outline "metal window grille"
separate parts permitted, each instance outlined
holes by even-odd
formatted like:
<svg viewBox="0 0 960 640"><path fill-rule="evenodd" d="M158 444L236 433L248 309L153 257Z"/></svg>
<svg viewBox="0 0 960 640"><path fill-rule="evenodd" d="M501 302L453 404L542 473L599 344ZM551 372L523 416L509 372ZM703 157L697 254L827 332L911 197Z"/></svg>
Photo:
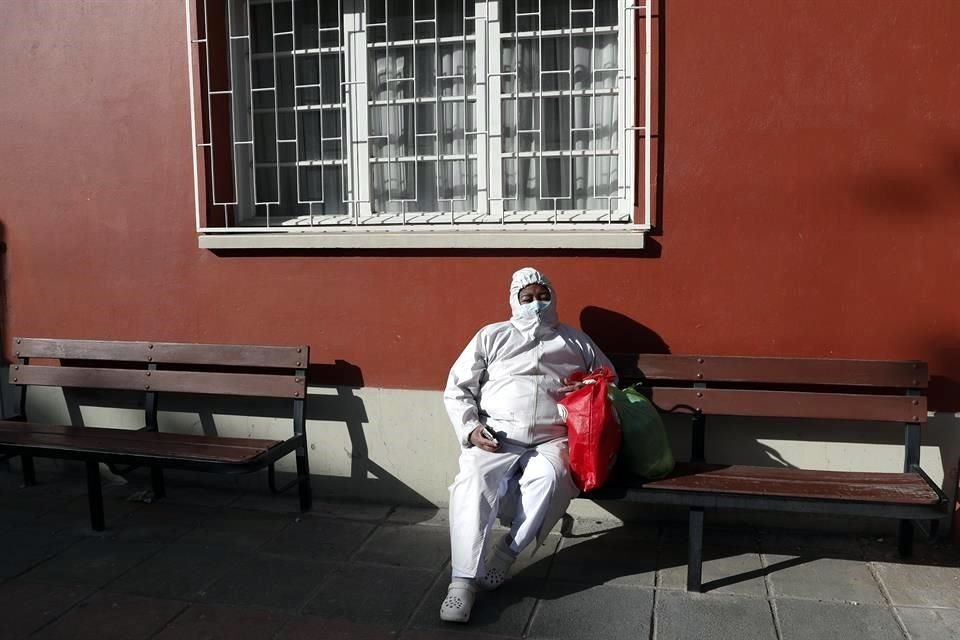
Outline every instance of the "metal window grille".
<svg viewBox="0 0 960 640"><path fill-rule="evenodd" d="M422 228L427 225L461 229L521 228L650 228L651 14L648 3L615 0L186 0L192 57L191 87L197 96L194 124L198 231L241 232L366 227Z"/></svg>

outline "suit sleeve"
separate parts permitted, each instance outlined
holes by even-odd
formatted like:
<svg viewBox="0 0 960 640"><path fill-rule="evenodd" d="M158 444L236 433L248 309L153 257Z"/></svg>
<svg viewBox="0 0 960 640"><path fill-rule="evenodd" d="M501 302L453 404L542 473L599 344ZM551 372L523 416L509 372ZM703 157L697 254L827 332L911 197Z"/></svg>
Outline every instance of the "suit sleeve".
<svg viewBox="0 0 960 640"><path fill-rule="evenodd" d="M477 426L481 425L479 404L480 390L486 371L487 361L481 338L482 330L470 341L451 368L443 396L445 408L456 433L458 440L463 447L473 446L469 441L469 435Z"/></svg>

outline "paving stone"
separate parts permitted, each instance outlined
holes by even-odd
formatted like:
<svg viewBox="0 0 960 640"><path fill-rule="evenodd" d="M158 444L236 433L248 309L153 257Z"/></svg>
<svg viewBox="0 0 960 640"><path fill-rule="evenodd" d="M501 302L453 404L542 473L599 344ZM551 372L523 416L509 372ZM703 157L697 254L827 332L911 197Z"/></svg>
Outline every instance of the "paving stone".
<svg viewBox="0 0 960 640"><path fill-rule="evenodd" d="M762 552L773 555L780 555L863 559L863 552L856 535L830 534L800 531L760 530L760 543Z"/></svg>
<svg viewBox="0 0 960 640"><path fill-rule="evenodd" d="M274 555L256 554L242 555L238 554L225 572L210 585L200 597L204 602L243 606L272 608L298 611L324 577L334 569L336 565Z"/></svg>
<svg viewBox="0 0 960 640"><path fill-rule="evenodd" d="M154 640L260 640L273 637L288 618L288 614L261 610L205 605L192 605L156 636Z"/></svg>
<svg viewBox="0 0 960 640"><path fill-rule="evenodd" d="M712 640L777 640L777 635L768 600L732 595L695 594L682 591L658 591L657 596L657 640L685 640L705 638Z"/></svg>
<svg viewBox="0 0 960 640"><path fill-rule="evenodd" d="M275 640L394 640L397 632L389 626L385 625L352 622L344 620L334 620L312 616L300 616L290 620Z"/></svg>
<svg viewBox="0 0 960 640"><path fill-rule="evenodd" d="M614 533L606 533L578 538L564 537L553 561L549 576L551 580L573 581L589 584L618 584L636 586L653 586L655 580L657 543Z"/></svg>
<svg viewBox="0 0 960 640"><path fill-rule="evenodd" d="M580 640L586 638L602 638L606 640L632 640L649 637L653 594L653 590L606 586L586 588L569 584L549 584L530 625L527 637L533 639L543 638Z"/></svg>
<svg viewBox="0 0 960 640"><path fill-rule="evenodd" d="M624 535L640 540L655 542L660 538L660 531L658 527L653 525L641 525L625 524L620 520L611 518L603 519L584 517L572 518L569 530L564 534L570 537L576 537L609 533Z"/></svg>
<svg viewBox="0 0 960 640"><path fill-rule="evenodd" d="M73 640L134 640L151 638L184 609L185 605L181 603L116 593L99 593L78 604L55 622L32 637L38 640L62 640L67 637Z"/></svg>
<svg viewBox="0 0 960 640"><path fill-rule="evenodd" d="M863 561L828 558L810 558L786 556L765 555L766 560L771 569L769 576L773 595L865 604L886 604L883 595L867 564Z"/></svg>
<svg viewBox="0 0 960 640"><path fill-rule="evenodd" d="M456 631L465 631L517 638L521 636L542 589L540 585L526 581L509 581L496 591L488 592L479 592L467 628L455 623L442 622L439 617L440 606L446 595L450 580L445 574L434 585L424 599L417 611L411 626L418 629L429 628Z"/></svg>
<svg viewBox="0 0 960 640"><path fill-rule="evenodd" d="M909 605L927 607L948 607L960 610L960 567L950 567L880 563L874 563L879 578L886 588L894 605Z"/></svg>
<svg viewBox="0 0 960 640"><path fill-rule="evenodd" d="M0 618L2 625L0 636L6 639L24 638L66 611L89 594L90 589L81 587L57 586L16 580L0 583Z"/></svg>
<svg viewBox="0 0 960 640"><path fill-rule="evenodd" d="M761 557L755 550L733 547L711 546L704 548L704 560L702 570L702 583L705 592L717 594L736 594L765 598L767 594ZM669 589L686 589L687 571L687 547L679 545L664 545L660 547L657 563L660 575L659 586Z"/></svg>
<svg viewBox="0 0 960 640"><path fill-rule="evenodd" d="M500 640L513 637L471 631L469 625L465 625L457 627L452 626L442 629L411 629L401 632L396 640Z"/></svg>
<svg viewBox="0 0 960 640"><path fill-rule="evenodd" d="M368 521L381 521L386 519L392 510L391 506L387 505L368 503L359 503L328 501L315 501L312 508L306 517L330 517Z"/></svg>
<svg viewBox="0 0 960 640"><path fill-rule="evenodd" d="M417 525L382 525L366 542L356 556L356 560L409 567L415 567L437 571L445 564L450 554L450 537L448 531L434 527L424 527Z"/></svg>
<svg viewBox="0 0 960 640"><path fill-rule="evenodd" d="M375 528L375 524L318 518L302 518L293 522L266 542L260 550L267 552L323 560L327 559L342 561L350 557Z"/></svg>
<svg viewBox="0 0 960 640"><path fill-rule="evenodd" d="M173 505L181 505L211 508L221 508L232 505L243 495L236 491L224 490L193 486L185 486L178 483L167 482L166 495L163 499L164 502Z"/></svg>
<svg viewBox="0 0 960 640"><path fill-rule="evenodd" d="M242 493L231 505L232 508L296 515L300 515L298 494L293 488L286 492L279 495L275 495L271 493L249 492ZM314 504L318 504L315 499Z"/></svg>
<svg viewBox="0 0 960 640"><path fill-rule="evenodd" d="M400 506L393 510L387 518L387 522L391 524L416 524L428 526L449 527L449 511L445 508L441 509L431 508L405 507Z"/></svg>
<svg viewBox="0 0 960 640"><path fill-rule="evenodd" d="M160 546L137 543L130 543L102 538L91 538L74 545L57 555L43 562L27 573L25 577L31 580L95 586L99 587L118 577L158 551Z"/></svg>
<svg viewBox="0 0 960 640"><path fill-rule="evenodd" d="M542 579L547 576L551 567L553 560L561 541L560 533L550 533L541 546L533 543L518 556L511 570L511 579Z"/></svg>
<svg viewBox="0 0 960 640"><path fill-rule="evenodd" d="M855 639L884 640L903 640L903 634L890 609L872 605L855 605L807 600L777 599L776 604L781 625L783 640L851 640Z"/></svg>
<svg viewBox="0 0 960 640"><path fill-rule="evenodd" d="M397 640L494 640L513 637L474 632L470 631L471 626L453 627L452 624L449 628L439 629L413 629L402 632Z"/></svg>
<svg viewBox="0 0 960 640"><path fill-rule="evenodd" d="M911 640L960 640L960 610L948 609L901 608L895 609L909 632Z"/></svg>
<svg viewBox="0 0 960 640"><path fill-rule="evenodd" d="M207 515L209 511L203 508L169 504L160 502L142 506L114 524L110 526L109 534L119 540L131 542L170 542L178 540L198 525Z"/></svg>
<svg viewBox="0 0 960 640"><path fill-rule="evenodd" d="M109 590L163 598L183 600L198 600L209 585L214 582L223 570L236 559L236 554L222 549L213 549L190 545L178 544L165 548L135 568L108 584L105 588Z"/></svg>
<svg viewBox="0 0 960 640"><path fill-rule="evenodd" d="M50 531L40 528L14 528L0 534L0 566L0 577L8 578L16 576L85 539L81 536L60 531ZM16 549L15 553L7 552Z"/></svg>
<svg viewBox="0 0 960 640"><path fill-rule="evenodd" d="M395 628L400 628L413 612L436 576L435 572L409 568L375 566L354 563L340 567L322 580L319 589L303 609L304 613L313 614L329 618L340 618L358 622L366 622L391 625Z"/></svg>
<svg viewBox="0 0 960 640"><path fill-rule="evenodd" d="M143 507L143 503L129 500L130 489L126 487L117 487L103 486L102 490L104 502L104 514L108 527ZM50 510L64 513L65 517L72 516L71 520L82 523L89 528L89 503L88 498L85 494L81 496L71 497L58 504L51 505Z"/></svg>
<svg viewBox="0 0 960 640"><path fill-rule="evenodd" d="M759 550L760 533L752 527L709 527L704 528L703 539L704 545L730 547L735 547L753 550ZM660 542L666 544L685 544L689 538L689 529L687 524L681 525L667 525L662 527L661 531Z"/></svg>
<svg viewBox="0 0 960 640"><path fill-rule="evenodd" d="M196 526L178 540L182 543L204 545L240 551L252 551L268 545L277 534L294 522L294 516L243 510L232 508L202 518Z"/></svg>
<svg viewBox="0 0 960 640"><path fill-rule="evenodd" d="M90 530L89 506L84 483L81 492L77 494L65 487L55 490L44 491L43 485L23 489L17 504L13 505L13 511L18 513L10 517L16 526L27 526L42 527L47 530L69 530L85 534L103 535ZM127 493L125 487L103 486L104 512L108 529L118 520L124 518L140 506L126 501Z"/></svg>
<svg viewBox="0 0 960 640"><path fill-rule="evenodd" d="M911 557L907 559L901 558L897 550L896 535L877 537L863 537L859 539L866 559L875 562L881 562L946 566L960 566L960 545L953 544L948 540L931 543L926 540L917 532Z"/></svg>

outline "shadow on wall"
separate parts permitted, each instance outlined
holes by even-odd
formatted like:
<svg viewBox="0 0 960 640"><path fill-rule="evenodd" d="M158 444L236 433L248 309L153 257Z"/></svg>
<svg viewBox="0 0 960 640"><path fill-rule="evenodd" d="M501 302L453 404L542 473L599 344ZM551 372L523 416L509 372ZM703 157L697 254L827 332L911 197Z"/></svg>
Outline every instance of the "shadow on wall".
<svg viewBox="0 0 960 640"><path fill-rule="evenodd" d="M638 354L671 354L671 349L664 339L654 330L619 312L589 305L581 311L580 322L582 328L613 361L616 368L625 370L629 367L628 360ZM707 423L707 453L737 463L754 465L792 467L779 451L759 440L758 427L764 424L762 420L750 420L736 419L737 428L733 430L729 417L711 417ZM683 414L673 414L663 413L663 417L675 456L679 460L688 460L686 452L690 451L690 416Z"/></svg>
<svg viewBox="0 0 960 640"><path fill-rule="evenodd" d="M311 365L308 370L309 388L332 387L336 393L309 393L307 404L308 440L313 451L323 459L325 443L330 440L316 422L343 422L349 438L350 471L348 476L323 475L312 469L314 494L320 498L352 499L426 507L433 506L431 502L409 487L370 458L364 427L368 420L363 400L355 395L355 389L364 386L360 367L339 359L333 364ZM289 400L278 398L244 398L210 395L178 394L160 394L158 401L161 431L196 433L198 426L204 435L216 436L224 428L235 434L238 428L249 430L244 436L269 438L276 437L263 430L263 422L255 419L279 420L283 429L292 428L293 407ZM64 389L64 396L72 425L85 426L82 407L99 407L113 409L143 410L143 397L140 393L108 392L79 389ZM230 480L246 487L266 486L266 478L257 472ZM189 473L190 482L198 484L219 484L216 474ZM141 427L124 422L125 427ZM329 454L344 455L339 450Z"/></svg>
<svg viewBox="0 0 960 640"><path fill-rule="evenodd" d="M934 154L932 160L921 170L914 167L904 167L884 173L877 172L855 178L852 182L851 189L858 201L872 211L892 216L901 217L905 215L925 215L938 212L948 213L960 203L960 147L946 146Z"/></svg>
<svg viewBox="0 0 960 640"><path fill-rule="evenodd" d="M956 372L960 372L960 344L958 344L958 336L953 336L949 339L940 340L926 349L937 369L949 373L932 375L930 379L929 395L931 409L940 412L960 412L960 378Z"/></svg>

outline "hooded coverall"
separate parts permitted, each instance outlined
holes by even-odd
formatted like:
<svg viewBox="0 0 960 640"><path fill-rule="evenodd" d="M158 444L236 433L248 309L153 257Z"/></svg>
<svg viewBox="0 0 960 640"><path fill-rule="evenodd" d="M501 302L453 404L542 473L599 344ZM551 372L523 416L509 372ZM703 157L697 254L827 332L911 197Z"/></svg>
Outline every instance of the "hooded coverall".
<svg viewBox="0 0 960 640"><path fill-rule="evenodd" d="M565 379L576 371L592 371L603 365L613 371L613 365L585 333L557 321L557 296L548 279L534 269L526 268L514 273L510 288L511 320L484 326L473 338L451 368L444 395L445 406L461 445L460 470L450 488L450 520L452 572L454 578L474 578L483 573L483 559L488 543L488 536L496 516L510 526L511 550L517 554L536 538L541 544L578 492L569 472L566 427L558 406ZM525 313L517 298L520 290L536 282L550 289L551 303L537 314ZM468 439L472 431L483 423L495 432L501 447L494 453L473 446Z"/></svg>

